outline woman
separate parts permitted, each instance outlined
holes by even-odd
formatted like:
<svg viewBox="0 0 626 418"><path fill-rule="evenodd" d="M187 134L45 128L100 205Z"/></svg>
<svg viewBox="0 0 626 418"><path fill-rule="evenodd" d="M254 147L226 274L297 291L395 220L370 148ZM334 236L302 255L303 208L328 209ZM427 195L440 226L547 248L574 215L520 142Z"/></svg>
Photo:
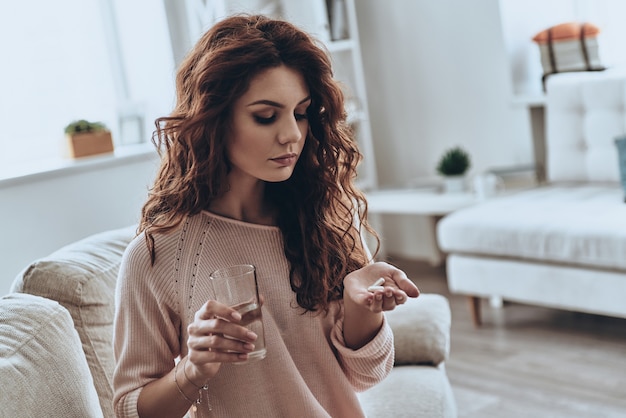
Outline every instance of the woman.
<svg viewBox="0 0 626 418"><path fill-rule="evenodd" d="M353 184L360 155L345 122L343 94L332 76L329 58L308 35L289 23L258 16L235 16L219 22L201 38L177 71L177 104L171 116L158 119L155 142L162 155L162 164L142 214L138 237L128 247L120 270L115 330L115 405L117 416L183 416L190 408L194 416L243 417L363 417L356 394L384 379L393 365L393 336L382 314L420 293L401 270L385 263L373 263L360 234L368 230L365 199ZM255 264L261 293L267 358L244 366L231 364L246 359L258 337L239 324L241 317L234 309L216 302L208 277L217 268L241 264ZM378 278L384 278L383 289L367 291Z"/></svg>

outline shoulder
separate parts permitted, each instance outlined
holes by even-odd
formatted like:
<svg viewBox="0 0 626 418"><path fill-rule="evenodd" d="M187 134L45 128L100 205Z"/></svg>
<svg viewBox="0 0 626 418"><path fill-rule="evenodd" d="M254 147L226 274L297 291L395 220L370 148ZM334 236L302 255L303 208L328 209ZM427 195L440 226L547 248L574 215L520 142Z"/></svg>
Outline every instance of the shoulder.
<svg viewBox="0 0 626 418"><path fill-rule="evenodd" d="M129 244L126 248L122 262L122 267L127 266L130 264L143 264L147 263L150 264L150 256L146 240L145 231L137 235Z"/></svg>
<svg viewBox="0 0 626 418"><path fill-rule="evenodd" d="M174 257L181 238L182 227L178 227L170 231L163 233L153 233L148 235L145 230L141 232L130 242L125 251L122 263L122 267L134 271L140 270L145 272L150 270L159 269L165 265L171 264L172 257ZM155 263L151 262L153 258L150 249L151 243L155 253Z"/></svg>
<svg viewBox="0 0 626 418"><path fill-rule="evenodd" d="M131 241L126 250L125 255L126 263L131 262L139 265L148 266L152 264L149 244L152 242L156 257L155 265L162 263L166 260L171 260L180 250L185 244L185 242L202 233L206 230L211 220L201 214L197 214L188 217L183 220L180 225L169 231L152 233L149 236L145 230L140 233Z"/></svg>
<svg viewBox="0 0 626 418"><path fill-rule="evenodd" d="M169 245L170 241L176 243L180 234L176 229L169 233L153 235L156 258L153 264L145 230L141 232L130 242L125 251L120 267L118 277L118 297L123 301L131 301L135 304L143 305L152 298L156 298L166 305L175 306L175 292L171 283L173 260L176 253L168 249L177 245Z"/></svg>

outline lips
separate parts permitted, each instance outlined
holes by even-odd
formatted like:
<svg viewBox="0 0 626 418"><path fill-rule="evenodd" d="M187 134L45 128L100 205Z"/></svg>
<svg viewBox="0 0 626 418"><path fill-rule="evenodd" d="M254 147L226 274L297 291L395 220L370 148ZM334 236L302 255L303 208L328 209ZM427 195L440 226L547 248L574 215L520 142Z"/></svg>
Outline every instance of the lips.
<svg viewBox="0 0 626 418"><path fill-rule="evenodd" d="M293 153L289 153L275 158L273 158L270 160L282 166L289 166L294 164L297 160L297 154Z"/></svg>

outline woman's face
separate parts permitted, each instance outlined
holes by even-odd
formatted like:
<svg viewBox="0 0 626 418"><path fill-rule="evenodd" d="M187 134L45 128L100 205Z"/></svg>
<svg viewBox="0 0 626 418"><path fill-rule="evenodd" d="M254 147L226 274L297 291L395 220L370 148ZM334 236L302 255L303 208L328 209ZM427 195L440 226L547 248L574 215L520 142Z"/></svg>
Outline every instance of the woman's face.
<svg viewBox="0 0 626 418"><path fill-rule="evenodd" d="M262 71L252 79L249 89L234 104L231 127L227 144L227 152L232 168L230 178L246 178L272 182L285 181L292 175L295 165L302 151L308 130L307 109L311 102L309 90L301 74L285 66L281 66Z"/></svg>

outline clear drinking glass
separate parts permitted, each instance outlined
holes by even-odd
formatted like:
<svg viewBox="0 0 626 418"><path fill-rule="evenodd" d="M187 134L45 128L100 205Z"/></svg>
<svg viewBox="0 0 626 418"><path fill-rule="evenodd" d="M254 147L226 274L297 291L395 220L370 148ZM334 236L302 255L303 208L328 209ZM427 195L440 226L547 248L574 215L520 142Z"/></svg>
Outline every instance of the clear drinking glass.
<svg viewBox="0 0 626 418"><path fill-rule="evenodd" d="M235 309L241 314L242 318L240 324L244 326L256 334L258 337L254 344L256 349L248 354L248 360L236 363L234 364L242 364L247 363L265 358L266 354L266 350L260 300L259 297L256 270L253 265L235 265L228 267L219 269L209 275L211 280L217 301Z"/></svg>

